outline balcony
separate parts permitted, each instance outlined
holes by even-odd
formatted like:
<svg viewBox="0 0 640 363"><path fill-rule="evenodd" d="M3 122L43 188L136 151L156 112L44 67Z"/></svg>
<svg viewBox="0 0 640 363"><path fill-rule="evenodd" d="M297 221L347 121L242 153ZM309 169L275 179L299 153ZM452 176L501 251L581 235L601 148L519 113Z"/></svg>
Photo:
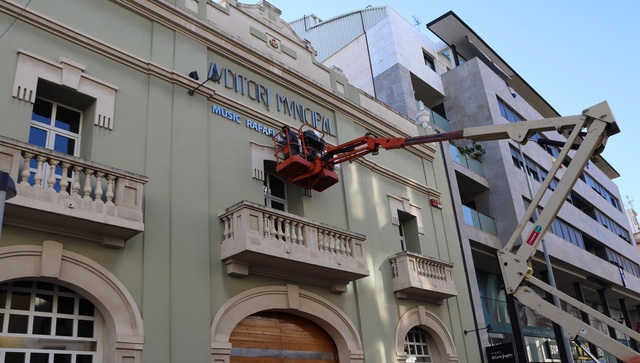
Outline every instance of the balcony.
<svg viewBox="0 0 640 363"><path fill-rule="evenodd" d="M6 203L4 220L7 224L55 233L99 242L108 247L123 248L126 241L144 230L142 203L143 185L148 181L146 177L18 141L0 136L0 169L8 172L16 183L17 195Z"/></svg>
<svg viewBox="0 0 640 363"><path fill-rule="evenodd" d="M436 129L446 132L451 132L452 130L451 124L448 120L424 105L420 100L416 100L416 104L419 114L420 110L424 110L428 111L428 121L431 125L436 127Z"/></svg>
<svg viewBox="0 0 640 363"><path fill-rule="evenodd" d="M392 284L396 298L403 299L409 298L413 299L426 301L438 304L442 304L443 300L457 295L457 291L453 277L453 264L409 252L401 252L389 258L392 269Z"/></svg>
<svg viewBox="0 0 640 363"><path fill-rule="evenodd" d="M226 209L219 217L224 224L224 238L221 245L221 260L225 263L227 274L234 276L245 276L252 274L302 282L328 287L335 293L347 292L347 283L369 275L364 256L364 246L365 236L333 227L247 201L243 201Z"/></svg>
<svg viewBox="0 0 640 363"><path fill-rule="evenodd" d="M450 143L450 149L453 160L457 163L472 171L476 174L480 176L485 177L482 163L481 162L461 153L459 149L454 145Z"/></svg>
<svg viewBox="0 0 640 363"><path fill-rule="evenodd" d="M475 210L463 205L462 207L465 223L470 226L483 231L491 234L497 237L497 229L496 224L494 219L479 212Z"/></svg>

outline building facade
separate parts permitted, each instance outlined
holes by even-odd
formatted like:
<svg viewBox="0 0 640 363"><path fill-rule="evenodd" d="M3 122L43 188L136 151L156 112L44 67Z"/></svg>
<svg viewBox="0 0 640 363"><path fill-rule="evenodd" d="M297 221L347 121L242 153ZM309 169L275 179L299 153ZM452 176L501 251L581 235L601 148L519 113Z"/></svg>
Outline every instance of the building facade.
<svg viewBox="0 0 640 363"><path fill-rule="evenodd" d="M378 7L349 13L324 21L312 15L292 22L291 26L301 37L310 40L323 64L340 68L353 84L407 116L440 131L460 130L469 127L535 120L561 116L466 24L452 11L430 22L427 27L442 40L433 42L389 7ZM442 201L455 209L474 306L477 334L486 361L494 362L495 351L515 355L519 362L529 362L590 361L589 357L575 343L563 341L561 332L551 321L518 303L505 294L496 252L503 247L515 229L558 154L558 146L549 146L548 140L564 142L557 132L538 133L524 146L508 140L473 143L467 141L442 144L442 151L446 160L453 201ZM546 235L543 247L533 259L534 276L547 281L565 293L634 328L639 319L640 259L618 189L612 180L618 175L605 160L589 163ZM563 304L563 308L637 350L636 342ZM588 348L607 361L615 363L615 359L593 345ZM418 117L423 105L431 114L430 118ZM565 170L561 169L549 188L553 188Z"/></svg>
<svg viewBox="0 0 640 363"><path fill-rule="evenodd" d="M419 145L360 158L337 169L341 182L322 193L300 188L278 176L273 137L284 127L315 127L332 146L367 134L406 137L433 132L356 88L341 70L317 62L314 48L290 29L274 5L188 0L151 1L139 0L39 2L9 0L0 2L0 71L0 168L14 179L18 195L6 201L0 244L0 362L28 362L246 362L259 361L368 362L476 362L481 348L475 335L465 333L476 326L456 224L443 153L435 146Z"/></svg>

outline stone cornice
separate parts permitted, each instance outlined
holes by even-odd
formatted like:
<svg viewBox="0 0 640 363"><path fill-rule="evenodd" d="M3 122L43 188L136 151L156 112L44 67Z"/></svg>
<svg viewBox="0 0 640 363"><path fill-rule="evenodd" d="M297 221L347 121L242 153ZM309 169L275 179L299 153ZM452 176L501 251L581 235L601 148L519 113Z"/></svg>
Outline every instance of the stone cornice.
<svg viewBox="0 0 640 363"><path fill-rule="evenodd" d="M204 44L209 49L221 55L238 61L257 74L302 96L325 108L332 110L350 119L356 124L380 136L394 136L405 137L410 136L374 113L352 102L318 81L313 80L249 44L226 32L210 22L199 19L185 11L163 1L135 0L111 0L139 15ZM20 21L27 23L68 41L111 59L138 71L188 89L194 88L198 83L187 76L166 68L108 44L28 8L24 9L17 3L8 0L0 2L0 11L15 17L20 16ZM434 161L436 149L429 145L419 145L406 148L410 152L429 161ZM203 96L212 97L214 90L205 86L196 91ZM389 108L390 113L397 117L404 117ZM227 98L217 93L217 98ZM281 80L286 79L290 80L286 84ZM379 102L371 98L369 102Z"/></svg>

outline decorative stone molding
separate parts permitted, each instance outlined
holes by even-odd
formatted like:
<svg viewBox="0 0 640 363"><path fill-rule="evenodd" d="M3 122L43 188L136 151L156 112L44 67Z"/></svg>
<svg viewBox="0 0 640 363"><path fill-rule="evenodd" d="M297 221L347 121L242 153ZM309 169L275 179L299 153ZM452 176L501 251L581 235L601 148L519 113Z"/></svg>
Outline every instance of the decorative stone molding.
<svg viewBox="0 0 640 363"><path fill-rule="evenodd" d="M364 363L364 353L362 343L356 328L347 315L336 306L322 297L301 289L295 285L288 285L284 286L268 286L251 289L243 292L229 299L217 312L212 322L212 363L230 363L231 344L229 342L229 337L236 325L246 317L261 311L276 309L304 317L314 322L324 329L332 338L338 350L338 362Z"/></svg>
<svg viewBox="0 0 640 363"><path fill-rule="evenodd" d="M265 178L264 165L265 160L275 161L274 150L273 146L268 146L260 144L254 142L250 142L251 148L252 170L252 176L253 178L264 182Z"/></svg>
<svg viewBox="0 0 640 363"><path fill-rule="evenodd" d="M113 129L114 120L115 98L117 87L83 73L87 70L85 66L62 57L58 64L22 50L18 50L18 58L12 95L14 97L31 103L35 103L38 79L43 79L58 85L65 86L87 95L95 99L95 110L94 125L109 129Z"/></svg>
<svg viewBox="0 0 640 363"><path fill-rule="evenodd" d="M148 181L147 177L26 143L0 136L0 170L7 170L15 182L18 195L7 203L4 223L101 242L105 246L115 248L123 248L126 241L144 230L143 199L143 186ZM57 190L53 187L56 181L53 177L56 165L62 170L62 175L73 172L73 179L63 178L60 182L61 189ZM37 162L35 174L31 179L31 171L28 167L33 159ZM49 177L44 176L48 169Z"/></svg>
<svg viewBox="0 0 640 363"><path fill-rule="evenodd" d="M423 223L421 206L420 208L418 205L412 203L407 197L402 196L398 197L390 195L388 195L389 207L391 215L392 224L398 226L400 222L398 214L398 210L405 212L412 215L416 218L418 226L418 232L421 234L425 234L424 223Z"/></svg>
<svg viewBox="0 0 640 363"><path fill-rule="evenodd" d="M442 304L443 300L457 295L457 291L453 275L453 264L426 256L410 252L402 252L388 258L391 264L392 276L392 285L396 298L402 299L411 298L418 300L427 301L437 304Z"/></svg>
<svg viewBox="0 0 640 363"><path fill-rule="evenodd" d="M15 245L0 248L0 281L5 281L22 278L49 278L54 278L56 282L76 290L93 303L104 318L106 335L103 340L104 354L102 361L122 363L142 363L142 352L144 339L143 322L140 312L133 298L126 288L116 277L103 267L94 261L81 255L64 249L62 244L55 241L45 240L41 246L33 245Z"/></svg>
<svg viewBox="0 0 640 363"><path fill-rule="evenodd" d="M280 211L247 201L242 201L228 208L218 216L224 224L223 238L220 249L220 258L226 266L226 273L233 276L260 275L329 287L332 292L340 294L347 291L349 283L369 275L365 253L365 244L366 236L298 216L293 214Z"/></svg>
<svg viewBox="0 0 640 363"><path fill-rule="evenodd" d="M454 341L449 331L442 320L430 311L424 306L419 306L409 310L403 314L398 323L395 338L397 363L406 362L407 354L404 350L404 343L405 337L410 329L417 326L429 333L434 343L434 349L430 353L434 362L458 363L458 358Z"/></svg>

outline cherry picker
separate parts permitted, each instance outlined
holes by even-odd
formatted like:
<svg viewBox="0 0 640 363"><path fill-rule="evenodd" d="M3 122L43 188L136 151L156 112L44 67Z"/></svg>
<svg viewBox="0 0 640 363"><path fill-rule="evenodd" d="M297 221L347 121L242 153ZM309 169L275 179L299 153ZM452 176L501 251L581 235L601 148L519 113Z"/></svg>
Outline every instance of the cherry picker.
<svg viewBox="0 0 640 363"><path fill-rule="evenodd" d="M322 132L305 125L296 130L286 127L273 138L275 147L276 171L278 175L296 185L321 192L339 182L335 168L338 164L371 154L376 155L380 149L398 149L413 145L460 139L483 141L508 139L524 145L534 133L554 130L564 135L567 140L546 177L514 232L503 248L497 252L506 292L516 298L524 305L562 326L566 337L582 346L578 338L589 341L623 361L640 363L640 354L600 331L542 298L531 286L537 287L626 335L640 343L640 334L534 277L530 263L541 241L588 162L603 151L609 136L620 133L607 101L587 108L579 115L511 123L472 127L459 131L403 138L397 137L379 137L369 134L336 146L327 145L324 141ZM560 180L534 223L530 222L548 188L571 149L575 150ZM589 350L583 347L589 355Z"/></svg>

